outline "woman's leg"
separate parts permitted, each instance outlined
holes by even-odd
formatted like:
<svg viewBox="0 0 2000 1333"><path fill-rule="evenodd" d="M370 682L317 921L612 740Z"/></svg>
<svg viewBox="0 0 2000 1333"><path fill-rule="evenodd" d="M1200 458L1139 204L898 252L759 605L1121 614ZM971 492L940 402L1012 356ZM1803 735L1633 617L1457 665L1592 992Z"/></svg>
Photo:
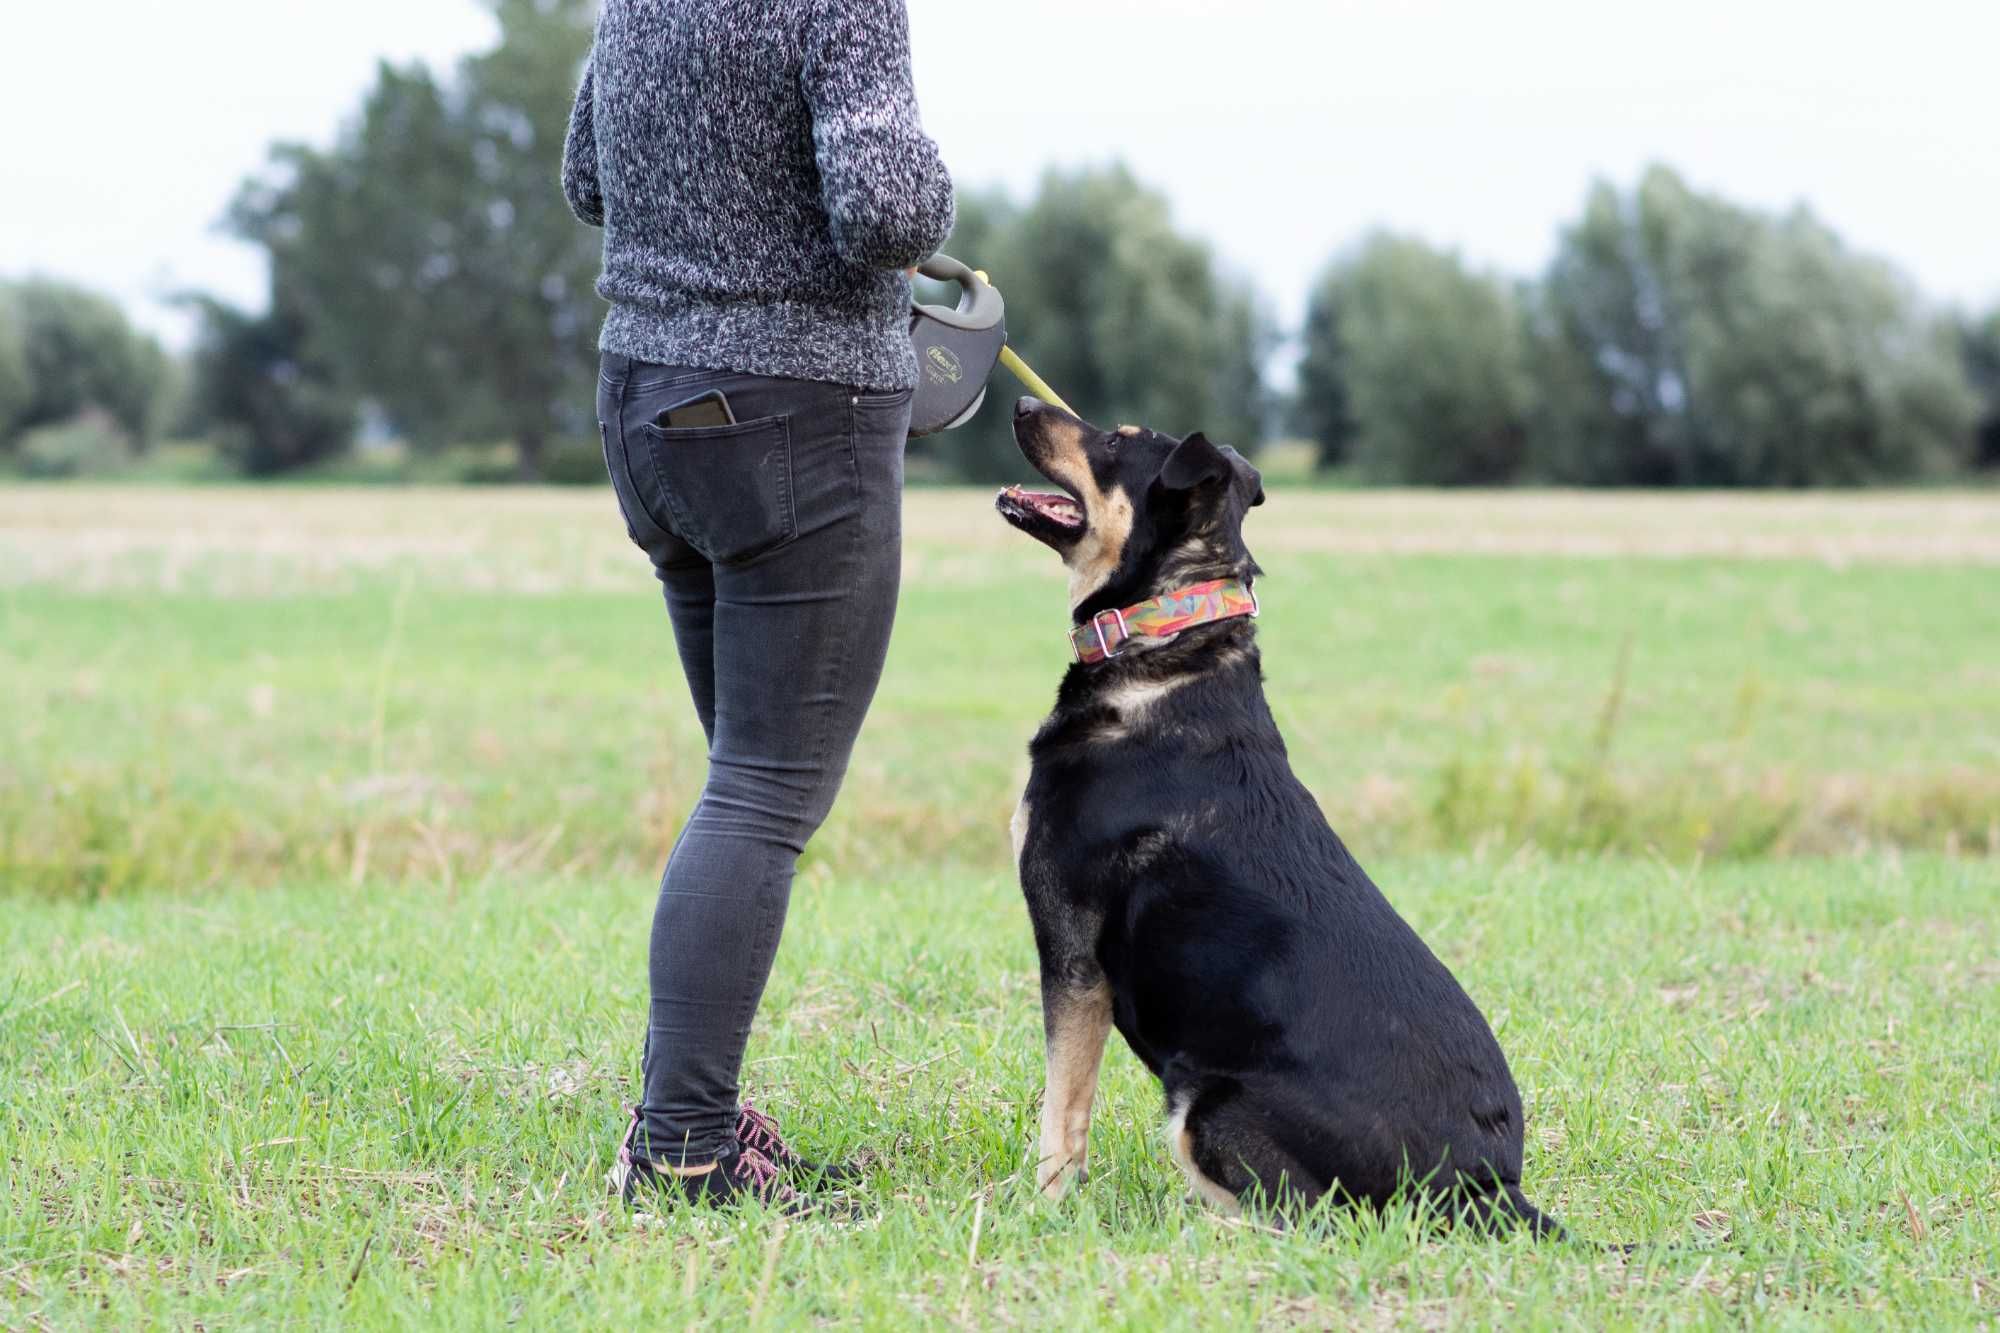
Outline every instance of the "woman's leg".
<svg viewBox="0 0 2000 1333"><path fill-rule="evenodd" d="M714 736L714 693L713 628L715 588L713 570L707 560L695 552L691 561L656 566L656 573L662 583L679 658L704 735L711 744ZM651 1023L642 1039L641 1071L651 1066ZM680 843L685 837L685 826L674 847L662 882L671 871L672 855L678 854Z"/></svg>
<svg viewBox="0 0 2000 1333"><path fill-rule="evenodd" d="M781 507L751 505L742 522L710 512L682 522L712 552L758 545L752 525L778 519L780 542L769 550L711 567L714 594L709 606L713 691L709 777L664 874L652 932L641 1151L676 1164L710 1161L735 1129L740 1062L782 930L796 860L832 805L882 669L900 578L902 456L908 421L908 395L868 396L826 385L718 376L741 423L786 416L783 437L748 426L742 434L785 476L766 495L783 493ZM702 627L695 579L662 569L684 661ZM683 452L721 441L652 431L643 434L665 491L693 456ZM700 708L697 662L685 662ZM682 512L702 483L689 477ZM772 479L762 472L744 484L755 489Z"/></svg>

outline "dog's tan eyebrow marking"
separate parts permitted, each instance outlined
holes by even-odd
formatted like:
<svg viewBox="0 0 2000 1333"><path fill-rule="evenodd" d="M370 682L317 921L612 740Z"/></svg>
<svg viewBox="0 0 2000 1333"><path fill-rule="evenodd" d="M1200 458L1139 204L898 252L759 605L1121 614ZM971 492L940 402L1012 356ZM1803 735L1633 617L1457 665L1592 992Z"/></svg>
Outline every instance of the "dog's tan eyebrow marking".
<svg viewBox="0 0 2000 1333"><path fill-rule="evenodd" d="M1143 433L1143 427L1127 424L1117 427L1117 434L1129 438L1137 437Z"/></svg>

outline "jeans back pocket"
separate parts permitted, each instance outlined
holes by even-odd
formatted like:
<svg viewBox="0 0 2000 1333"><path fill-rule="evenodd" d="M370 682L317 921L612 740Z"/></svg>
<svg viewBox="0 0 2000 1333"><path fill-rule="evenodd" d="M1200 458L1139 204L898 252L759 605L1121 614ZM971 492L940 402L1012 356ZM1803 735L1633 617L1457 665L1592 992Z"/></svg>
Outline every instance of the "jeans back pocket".
<svg viewBox="0 0 2000 1333"><path fill-rule="evenodd" d="M640 431L652 464L651 494L645 497L654 520L716 564L740 563L773 550L796 538L797 525L792 483L791 418L786 414L719 426L666 428L647 422Z"/></svg>

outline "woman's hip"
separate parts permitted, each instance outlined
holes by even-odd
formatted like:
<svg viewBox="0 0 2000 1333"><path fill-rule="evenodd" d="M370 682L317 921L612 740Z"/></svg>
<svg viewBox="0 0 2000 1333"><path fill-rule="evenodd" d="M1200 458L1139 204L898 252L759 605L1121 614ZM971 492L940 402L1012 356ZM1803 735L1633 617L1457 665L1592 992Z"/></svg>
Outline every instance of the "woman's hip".
<svg viewBox="0 0 2000 1333"><path fill-rule="evenodd" d="M810 533L847 523L860 523L876 541L897 537L911 392L877 392L851 386L701 368L657 365L606 352L601 369L597 407L606 464L631 536L664 567L696 557L717 567L735 567L768 558Z"/></svg>

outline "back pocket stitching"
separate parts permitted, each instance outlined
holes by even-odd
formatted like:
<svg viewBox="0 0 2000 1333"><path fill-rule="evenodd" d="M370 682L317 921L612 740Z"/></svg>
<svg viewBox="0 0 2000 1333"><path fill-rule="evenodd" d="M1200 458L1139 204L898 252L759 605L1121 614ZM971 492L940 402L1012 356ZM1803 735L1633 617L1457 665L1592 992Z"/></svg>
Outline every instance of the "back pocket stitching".
<svg viewBox="0 0 2000 1333"><path fill-rule="evenodd" d="M640 430L649 447L649 461L660 495L675 522L662 525L717 565L739 565L779 549L796 540L798 527L794 494L794 463L790 413L726 425L664 429L651 422L641 423ZM722 559L715 554L716 541L692 520L691 512L667 481L667 453L678 445L737 435L752 436L752 428L761 429L776 426L778 466L773 488L777 509L777 533L768 541L752 546L748 551Z"/></svg>
<svg viewBox="0 0 2000 1333"><path fill-rule="evenodd" d="M643 546L631 516L628 512L611 456L610 426L599 420L601 450L608 480L611 484L614 500L630 539L637 545ZM629 478L629 459L626 466Z"/></svg>
<svg viewBox="0 0 2000 1333"><path fill-rule="evenodd" d="M648 440L648 447L641 450L650 487L642 481L630 447L629 436L620 419L619 444L636 506L651 526L663 534L684 539L683 526L677 519L678 512L661 471L656 442ZM651 492L658 492L659 502L655 501ZM642 435L649 428L642 426Z"/></svg>

